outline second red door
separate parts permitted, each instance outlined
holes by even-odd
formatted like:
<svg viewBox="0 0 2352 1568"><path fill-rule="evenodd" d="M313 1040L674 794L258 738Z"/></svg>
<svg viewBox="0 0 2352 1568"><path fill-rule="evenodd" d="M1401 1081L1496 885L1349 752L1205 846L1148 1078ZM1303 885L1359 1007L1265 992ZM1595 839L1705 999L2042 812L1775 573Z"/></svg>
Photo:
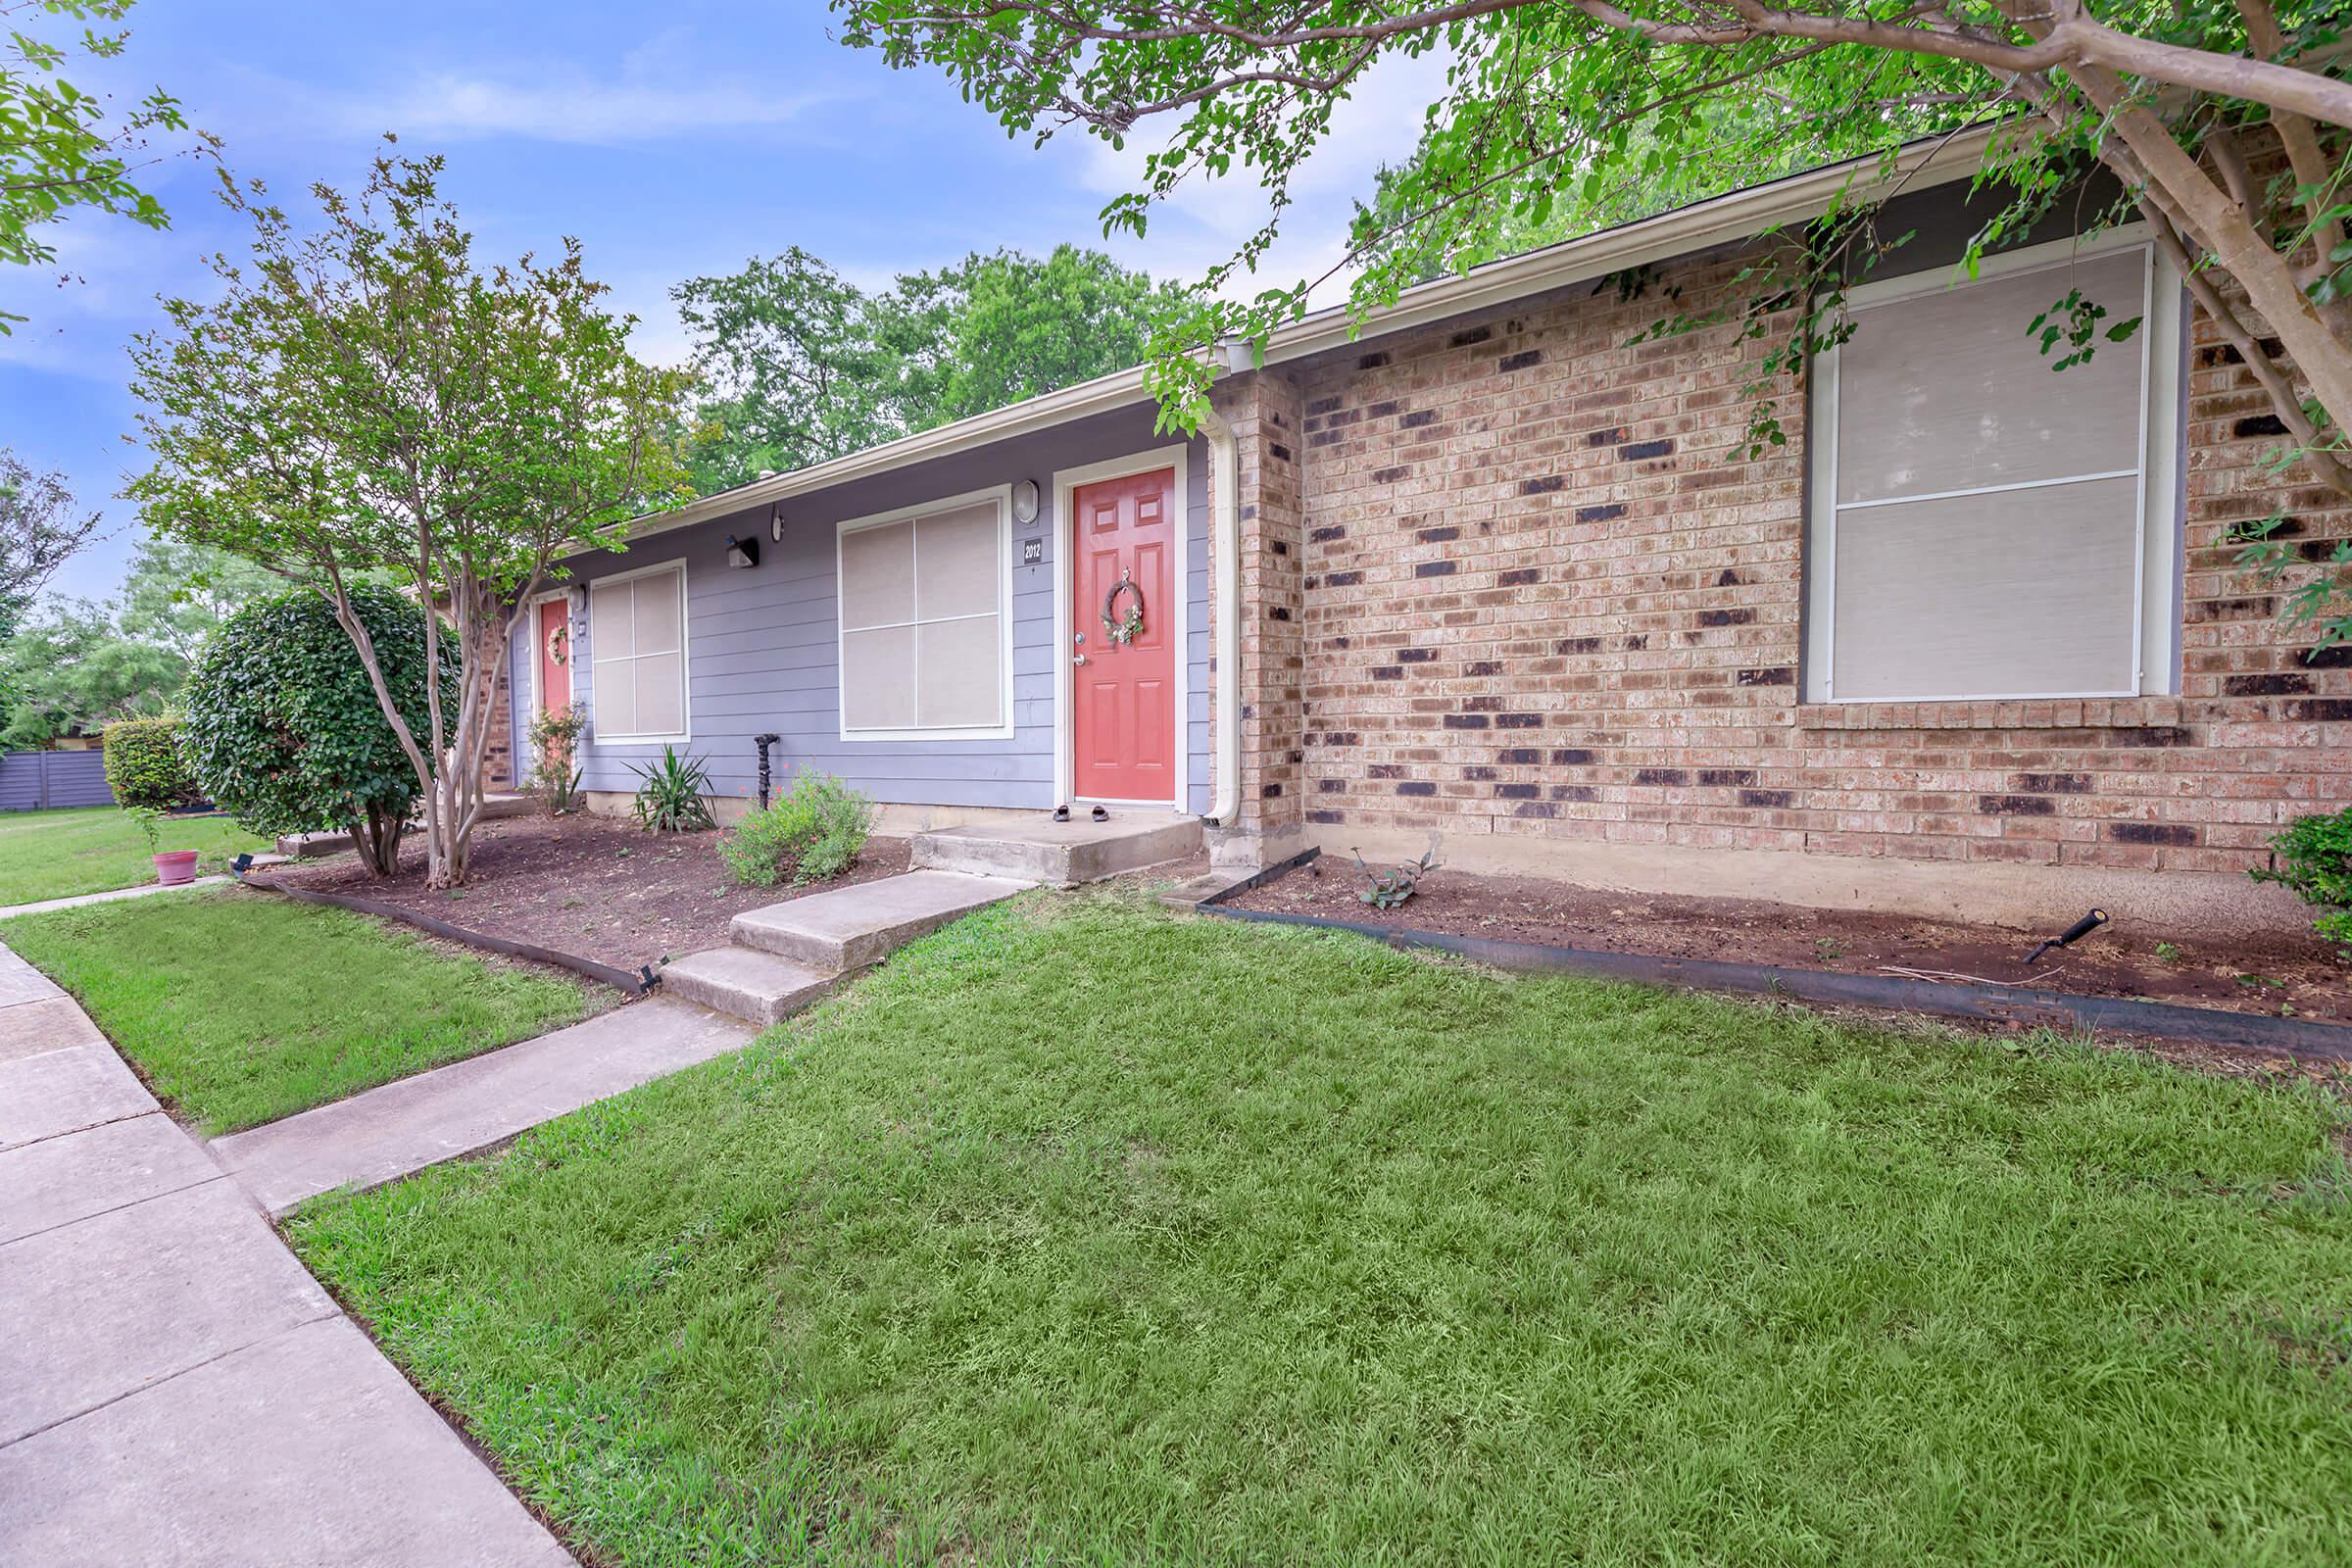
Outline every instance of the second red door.
<svg viewBox="0 0 2352 1568"><path fill-rule="evenodd" d="M1072 648L1073 793L1082 800L1173 805L1177 749L1176 658L1183 636L1183 608L1175 585L1174 557L1178 512L1172 468L1084 485L1074 492L1072 510L1073 626L1078 638Z"/></svg>

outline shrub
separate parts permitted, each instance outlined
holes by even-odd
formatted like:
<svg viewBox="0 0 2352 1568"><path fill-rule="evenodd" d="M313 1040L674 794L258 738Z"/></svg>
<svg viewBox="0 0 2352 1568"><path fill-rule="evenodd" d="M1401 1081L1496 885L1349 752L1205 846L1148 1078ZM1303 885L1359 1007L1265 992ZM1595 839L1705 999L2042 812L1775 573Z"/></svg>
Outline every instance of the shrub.
<svg viewBox="0 0 2352 1568"><path fill-rule="evenodd" d="M254 832L269 835L338 829L348 831L371 872L387 876L396 869L400 837L421 795L416 770L385 716L352 641L320 595L303 590L250 603L225 619L209 639L185 689L187 751L200 783L213 799ZM412 601L387 588L364 585L351 590L351 605L367 630L396 703L416 734L427 734L425 618ZM443 680L455 683L458 661L447 637L440 646Z"/></svg>
<svg viewBox="0 0 2352 1568"><path fill-rule="evenodd" d="M716 823L706 798L712 788L705 763L696 759L681 758L673 747L665 746L662 760L636 771L641 784L634 801L634 810L642 826L650 832L683 832L714 828Z"/></svg>
<svg viewBox="0 0 2352 1568"><path fill-rule="evenodd" d="M2352 808L2330 815L2312 814L2297 819L2271 839L2275 864L2249 873L2257 880L2282 884L2311 905L2325 910L2315 921L2315 929L2329 940L2352 946Z"/></svg>
<svg viewBox="0 0 2352 1568"><path fill-rule="evenodd" d="M192 804L201 798L202 790L189 764L182 743L183 722L176 715L123 720L108 725L103 732L103 768L116 800L122 808L167 810Z"/></svg>
<svg viewBox="0 0 2352 1568"><path fill-rule="evenodd" d="M585 715L575 707L542 710L526 729L532 760L528 785L538 795L541 805L551 816L578 808L581 773L577 763L578 741L585 728Z"/></svg>
<svg viewBox="0 0 2352 1568"><path fill-rule="evenodd" d="M789 790L764 810L753 810L720 845L721 856L734 880L747 885L771 886L788 879L796 885L837 877L855 865L871 830L874 812L872 802L832 775L802 771Z"/></svg>

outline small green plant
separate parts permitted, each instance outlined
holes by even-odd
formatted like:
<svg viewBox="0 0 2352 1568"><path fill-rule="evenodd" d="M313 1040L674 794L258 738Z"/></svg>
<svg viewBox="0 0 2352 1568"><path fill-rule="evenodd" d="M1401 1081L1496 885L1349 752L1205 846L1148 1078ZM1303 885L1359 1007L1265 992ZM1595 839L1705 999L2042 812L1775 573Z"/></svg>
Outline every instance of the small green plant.
<svg viewBox="0 0 2352 1568"><path fill-rule="evenodd" d="M560 815L579 808L581 772L577 764L577 746L585 727L585 714L577 708L569 707L542 711L530 723L526 736L533 757L528 783L549 815Z"/></svg>
<svg viewBox="0 0 2352 1568"><path fill-rule="evenodd" d="M673 746L665 746L661 761L634 771L641 782L634 799L634 811L644 829L654 832L686 832L711 829L717 825L706 798L712 786L706 767L699 760L680 757Z"/></svg>
<svg viewBox="0 0 2352 1568"><path fill-rule="evenodd" d="M1392 871L1377 871L1366 864L1359 851L1355 851L1354 869L1367 885L1357 895L1361 902L1384 910L1399 906L1415 895L1420 880L1431 871L1442 868L1438 858L1440 834L1432 831L1426 852L1415 860L1398 863Z"/></svg>
<svg viewBox="0 0 2352 1568"><path fill-rule="evenodd" d="M777 798L766 809L750 812L720 844L721 858L737 883L770 887L786 879L796 885L837 877L854 867L873 826L873 802L830 774L803 771L797 775L790 790Z"/></svg>
<svg viewBox="0 0 2352 1568"><path fill-rule="evenodd" d="M125 808L125 812L136 824L144 836L151 856L160 854L160 826L165 813L153 806L142 805Z"/></svg>
<svg viewBox="0 0 2352 1568"><path fill-rule="evenodd" d="M1816 939L1815 944L1817 957L1824 962L1833 961L1843 956L1843 949L1835 938L1825 936Z"/></svg>
<svg viewBox="0 0 2352 1568"><path fill-rule="evenodd" d="M2180 950L2178 945L2169 941L2159 941L2154 947L2154 956L2160 961L2167 963L2177 962L2180 956Z"/></svg>
<svg viewBox="0 0 2352 1568"><path fill-rule="evenodd" d="M2352 947L2352 808L2336 813L2301 816L2272 838L2273 865L2249 872L2255 880L2280 884L2323 911L2314 921L2315 929L2326 939Z"/></svg>
<svg viewBox="0 0 2352 1568"><path fill-rule="evenodd" d="M119 721L106 727L102 740L104 772L117 802L127 809L148 808L164 810L192 804L202 796L181 743L182 720L175 715Z"/></svg>

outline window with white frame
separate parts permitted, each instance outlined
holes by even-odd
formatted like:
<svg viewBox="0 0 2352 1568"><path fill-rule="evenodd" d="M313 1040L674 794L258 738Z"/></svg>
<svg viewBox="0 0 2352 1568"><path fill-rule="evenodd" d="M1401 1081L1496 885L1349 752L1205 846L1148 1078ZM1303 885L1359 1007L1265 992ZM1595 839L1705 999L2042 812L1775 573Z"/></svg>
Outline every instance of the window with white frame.
<svg viewBox="0 0 2352 1568"><path fill-rule="evenodd" d="M994 738L1010 734L1009 526L1005 493L1000 489L843 524L838 535L841 726L844 739Z"/></svg>
<svg viewBox="0 0 2352 1568"><path fill-rule="evenodd" d="M2064 242L1987 260L1977 280L1954 286L1948 269L1855 289L1848 300L1853 336L1816 361L1813 383L1811 534L1807 563L1807 699L1846 702L2124 696L2171 690L2179 526L2176 486L2180 339L2180 280L2146 244L2124 234L2096 243ZM2097 308L2091 359L2058 371L2028 327L2036 316L2076 292ZM2140 328L2118 343L2107 330L2136 318Z"/></svg>
<svg viewBox="0 0 2352 1568"><path fill-rule="evenodd" d="M684 563L676 562L597 580L589 588L590 709L594 735L598 742L678 742L688 738Z"/></svg>

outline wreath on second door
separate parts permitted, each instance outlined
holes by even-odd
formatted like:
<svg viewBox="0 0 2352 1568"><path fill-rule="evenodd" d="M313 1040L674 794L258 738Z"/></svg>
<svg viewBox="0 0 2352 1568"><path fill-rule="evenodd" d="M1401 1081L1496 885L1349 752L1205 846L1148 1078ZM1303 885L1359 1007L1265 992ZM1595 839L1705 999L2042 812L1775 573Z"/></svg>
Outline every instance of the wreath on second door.
<svg viewBox="0 0 2352 1568"><path fill-rule="evenodd" d="M1105 595L1101 619L1106 633L1114 644L1128 645L1145 627L1145 600L1140 585L1129 578L1122 577ZM1119 604L1122 595L1132 595L1132 603L1120 614Z"/></svg>
<svg viewBox="0 0 2352 1568"><path fill-rule="evenodd" d="M568 624L560 622L548 630L545 640L545 654L550 662L558 666L567 665L568 644Z"/></svg>

